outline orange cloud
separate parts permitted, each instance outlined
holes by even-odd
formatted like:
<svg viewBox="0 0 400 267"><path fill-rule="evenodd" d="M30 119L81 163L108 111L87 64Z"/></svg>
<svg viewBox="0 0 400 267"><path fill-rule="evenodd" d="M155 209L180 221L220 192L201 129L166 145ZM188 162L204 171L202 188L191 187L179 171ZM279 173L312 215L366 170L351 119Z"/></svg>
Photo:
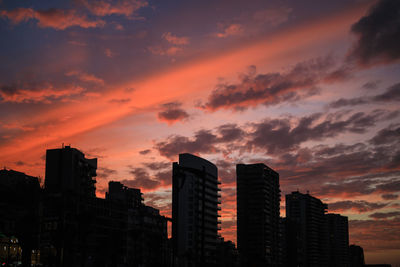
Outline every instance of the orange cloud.
<svg viewBox="0 0 400 267"><path fill-rule="evenodd" d="M38 26L44 28L53 28L57 30L63 30L70 27L74 26L78 26L84 28L88 28L101 27L105 25L105 22L102 20L89 20L86 15L79 14L74 10L69 10L55 9L53 8L45 10L34 10L31 8L18 8L10 11L4 10L1 11L0 15L9 19L12 23L17 24L23 21L27 21L31 19L35 19L38 20Z"/></svg>
<svg viewBox="0 0 400 267"><path fill-rule="evenodd" d="M27 103L34 103L41 102L50 103L54 99L65 99L72 96L81 94L84 90L84 88L77 86L68 86L61 88L55 88L50 84L46 84L40 88L31 90L22 88L10 87L6 87L0 88L0 96L2 102Z"/></svg>
<svg viewBox="0 0 400 267"><path fill-rule="evenodd" d="M17 24L23 21L26 21L30 19L35 17L35 11L31 8L16 8L16 9L8 11L6 10L1 10L0 12L0 16L6 17L13 23Z"/></svg>

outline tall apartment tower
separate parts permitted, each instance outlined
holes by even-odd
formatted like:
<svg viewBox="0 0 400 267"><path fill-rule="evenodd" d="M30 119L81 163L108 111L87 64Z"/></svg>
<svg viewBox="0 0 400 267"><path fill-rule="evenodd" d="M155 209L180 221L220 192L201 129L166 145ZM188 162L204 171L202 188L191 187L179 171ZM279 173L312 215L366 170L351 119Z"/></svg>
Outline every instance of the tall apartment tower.
<svg viewBox="0 0 400 267"><path fill-rule="evenodd" d="M179 162L173 163L172 230L173 247L175 266L212 266L216 264L216 250L218 238L219 223L218 216L220 191L218 178L217 167L209 161L193 155L185 153L179 155Z"/></svg>
<svg viewBox="0 0 400 267"><path fill-rule="evenodd" d="M302 266L311 267L328 266L328 232L325 214L327 207L322 201L308 194L303 194L299 192L293 192L290 194L286 195L286 217L293 227L290 232L288 243L292 245L288 252L288 257L290 261L289 266ZM294 238L293 241L289 238Z"/></svg>
<svg viewBox="0 0 400 267"><path fill-rule="evenodd" d="M349 267L349 239L348 222L348 218L339 214L326 214L326 221L328 229L329 259L329 266L334 267Z"/></svg>
<svg viewBox="0 0 400 267"><path fill-rule="evenodd" d="M279 236L280 202L279 174L264 164L259 163L257 164L239 164L236 166L237 178L237 238L240 261L242 266L279 266Z"/></svg>
<svg viewBox="0 0 400 267"><path fill-rule="evenodd" d="M69 146L66 146L60 149L51 149L46 151L45 189L49 192L66 192L89 197L95 197L95 185L96 181L92 178L96 176L97 163L97 159L87 159L82 152Z"/></svg>

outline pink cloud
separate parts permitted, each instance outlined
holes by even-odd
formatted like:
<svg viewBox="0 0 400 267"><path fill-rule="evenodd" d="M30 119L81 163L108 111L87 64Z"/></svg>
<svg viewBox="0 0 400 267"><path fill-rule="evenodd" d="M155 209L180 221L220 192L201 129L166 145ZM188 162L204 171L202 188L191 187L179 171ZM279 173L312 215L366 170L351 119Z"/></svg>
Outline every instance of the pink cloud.
<svg viewBox="0 0 400 267"><path fill-rule="evenodd" d="M82 71L73 70L73 71L68 72L64 75L68 76L72 76L77 77L80 81L102 85L104 84L104 80L92 74L87 73Z"/></svg>
<svg viewBox="0 0 400 267"><path fill-rule="evenodd" d="M104 50L105 55L110 58L112 58L118 54L114 52L110 49L108 48L107 48Z"/></svg>
<svg viewBox="0 0 400 267"><path fill-rule="evenodd" d="M172 56L183 50L183 48L175 46L170 47L166 48L164 48L160 46L150 46L152 47L148 47L148 51L155 55L163 55Z"/></svg>
<svg viewBox="0 0 400 267"><path fill-rule="evenodd" d="M243 27L239 24L232 24L224 28L222 32L216 34L217 37L221 38L225 38L231 36L239 35L243 33Z"/></svg>
<svg viewBox="0 0 400 267"><path fill-rule="evenodd" d="M128 17L133 15L137 11L141 8L148 6L148 1L132 0L120 0L116 1L104 0L97 0L93 1L83 0L81 1L85 6L86 8L90 10L90 12L98 16L119 15L123 15Z"/></svg>
<svg viewBox="0 0 400 267"><path fill-rule="evenodd" d="M170 32L165 32L161 37L170 43L174 45L187 45L189 42L189 38L187 37L179 37L175 35L174 35Z"/></svg>

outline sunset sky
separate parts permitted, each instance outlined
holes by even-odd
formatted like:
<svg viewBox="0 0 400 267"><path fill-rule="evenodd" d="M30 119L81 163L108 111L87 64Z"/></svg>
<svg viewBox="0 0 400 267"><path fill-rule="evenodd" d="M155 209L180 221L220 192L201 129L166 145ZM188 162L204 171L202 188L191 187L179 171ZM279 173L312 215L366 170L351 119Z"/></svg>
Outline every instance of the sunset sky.
<svg viewBox="0 0 400 267"><path fill-rule="evenodd" d="M349 217L350 243L364 247L367 263L400 263L400 1L337 0L333 1L309 0L222 0L218 1L108 0L76 0L72 1L36 0L0 0L0 165L44 178L45 149L60 148L63 143L79 149L89 157L98 157L97 196L104 197L109 180L118 180L130 187L140 188L144 193L145 202L171 216L171 179L172 162L178 160L178 153L189 152L203 157L217 165L222 186L222 236L236 242L236 163L263 163L279 172L282 193L281 216L285 215L284 195L296 190L307 192L327 203L329 212L339 213Z"/></svg>

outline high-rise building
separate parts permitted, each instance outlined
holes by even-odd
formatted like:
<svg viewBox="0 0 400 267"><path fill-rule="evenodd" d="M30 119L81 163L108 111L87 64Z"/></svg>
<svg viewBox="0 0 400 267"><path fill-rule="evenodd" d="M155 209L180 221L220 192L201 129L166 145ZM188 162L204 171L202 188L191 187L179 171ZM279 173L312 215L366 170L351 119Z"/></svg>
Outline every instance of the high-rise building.
<svg viewBox="0 0 400 267"><path fill-rule="evenodd" d="M348 222L348 218L339 214L325 214L328 231L328 238L329 260L328 262L331 267L349 267L349 245Z"/></svg>
<svg viewBox="0 0 400 267"><path fill-rule="evenodd" d="M286 216L293 228L289 230L290 234L287 233L289 240L288 242L293 246L288 250L288 257L291 261L290 266L305 266L309 267L328 266L328 239L327 241L328 232L325 214L327 207L322 201L308 194L303 194L299 192L293 192L286 196ZM291 236L296 238L294 240L290 240ZM291 257L295 255L296 258Z"/></svg>
<svg viewBox="0 0 400 267"><path fill-rule="evenodd" d="M236 168L237 176L237 238L239 255L242 266L279 266L279 237L280 203L279 174L264 164L260 163L258 164L238 164Z"/></svg>
<svg viewBox="0 0 400 267"><path fill-rule="evenodd" d="M96 181L92 178L96 176L97 163L97 159L87 159L82 152L69 146L66 146L60 149L51 149L46 151L45 189L49 192L66 192L87 197L95 197L95 185Z"/></svg>
<svg viewBox="0 0 400 267"><path fill-rule="evenodd" d="M179 155L179 162L173 163L172 222L172 229L173 247L175 266L202 266L215 265L216 261L216 252L219 226L218 213L220 201L219 200L220 195L218 185L219 185L217 167L209 161L193 155L185 153Z"/></svg>

